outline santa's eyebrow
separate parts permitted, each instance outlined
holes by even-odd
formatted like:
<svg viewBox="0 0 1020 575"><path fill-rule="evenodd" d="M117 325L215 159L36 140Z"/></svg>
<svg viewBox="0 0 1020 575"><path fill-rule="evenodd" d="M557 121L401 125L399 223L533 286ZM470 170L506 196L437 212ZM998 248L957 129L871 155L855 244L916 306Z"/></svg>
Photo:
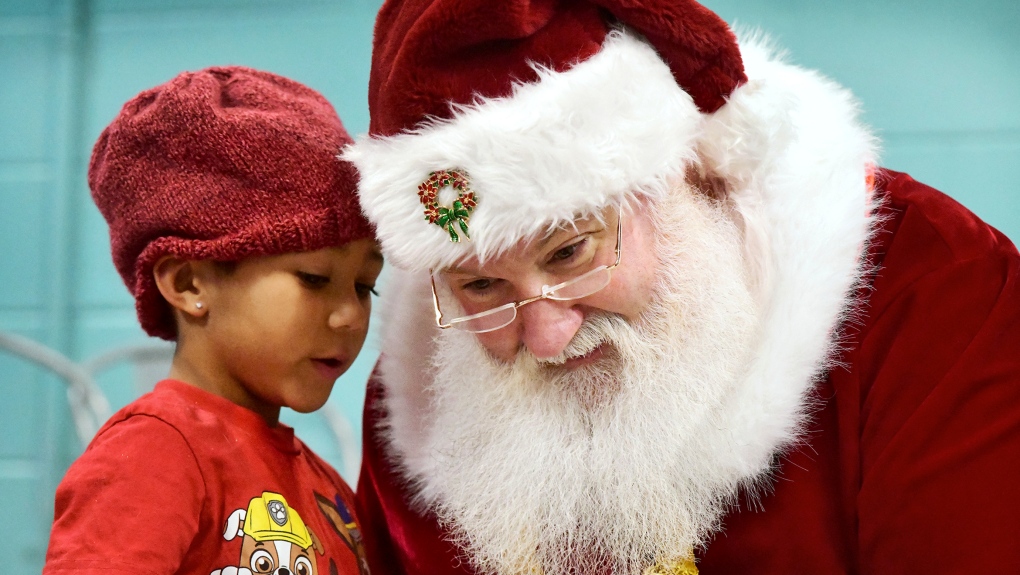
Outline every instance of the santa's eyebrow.
<svg viewBox="0 0 1020 575"><path fill-rule="evenodd" d="M551 243L557 243L552 240L559 238L559 242L567 239L563 234L566 232L572 232L578 235L578 231L575 223L572 227L572 229L564 228L559 229L545 237L545 238L538 243L538 251L545 251Z"/></svg>
<svg viewBox="0 0 1020 575"><path fill-rule="evenodd" d="M478 276L479 274L470 271L464 270L456 266L451 266L437 271L437 273L448 274L455 274L473 276Z"/></svg>
<svg viewBox="0 0 1020 575"><path fill-rule="evenodd" d="M536 256L547 250L550 243L557 239L561 242L585 235L591 235L603 232L608 228L605 223L592 217L579 221L575 220L566 225L555 230L536 243L534 248L528 248L529 251L534 251ZM435 272L445 274L456 274L474 277L490 277L481 275L475 271L465 270L454 265ZM587 229L582 232L581 228L594 224L594 229ZM568 232L573 235L564 236Z"/></svg>
<svg viewBox="0 0 1020 575"><path fill-rule="evenodd" d="M559 243L552 241L558 238L560 242L574 239L582 236L598 234L608 229L604 222L594 218L590 218L585 220L571 222L568 227L563 227L558 229L539 242L537 247L537 251L541 252L548 249L550 243ZM571 235L565 237L564 233L570 233Z"/></svg>

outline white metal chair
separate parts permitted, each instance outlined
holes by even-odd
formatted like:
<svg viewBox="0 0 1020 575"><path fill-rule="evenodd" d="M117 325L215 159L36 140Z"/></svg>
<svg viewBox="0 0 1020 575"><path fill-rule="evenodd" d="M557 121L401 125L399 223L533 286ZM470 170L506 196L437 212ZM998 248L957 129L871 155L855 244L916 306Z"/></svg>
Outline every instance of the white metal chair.
<svg viewBox="0 0 1020 575"><path fill-rule="evenodd" d="M173 345L164 343L143 343L112 348L82 363L75 362L55 350L27 338L6 332L0 332L0 348L45 368L54 373L67 383L67 395L78 438L84 448L112 413L108 400L96 383L96 379L105 371L127 362L133 368L132 385L135 395L141 395L151 390L156 383L168 374L174 351ZM326 404L318 413L325 421L336 443L343 462L343 474L347 477L357 477L360 467L361 452L351 423L336 406Z"/></svg>
<svg viewBox="0 0 1020 575"><path fill-rule="evenodd" d="M94 435L111 415L109 403L89 372L80 365L58 352L28 338L7 332L0 332L0 348L10 353L47 369L61 378L67 385L67 396L77 435L83 447L87 445Z"/></svg>

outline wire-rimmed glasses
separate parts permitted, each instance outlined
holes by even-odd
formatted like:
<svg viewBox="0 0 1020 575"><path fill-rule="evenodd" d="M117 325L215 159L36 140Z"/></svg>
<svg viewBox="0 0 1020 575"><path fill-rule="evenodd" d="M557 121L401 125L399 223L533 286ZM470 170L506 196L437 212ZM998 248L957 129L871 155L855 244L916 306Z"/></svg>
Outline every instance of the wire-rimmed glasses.
<svg viewBox="0 0 1020 575"><path fill-rule="evenodd" d="M473 333L485 333L500 329L512 323L516 318L518 308L543 299L558 301L566 301L584 298L605 288L610 282L613 269L620 265L622 250L622 212L618 216L617 241L615 251L616 259L612 265L600 265L574 278L552 286L544 285L541 294L523 300L512 302L478 313L452 319L448 323L444 323L437 292L434 274L430 271L430 275L437 327L444 329L452 328Z"/></svg>

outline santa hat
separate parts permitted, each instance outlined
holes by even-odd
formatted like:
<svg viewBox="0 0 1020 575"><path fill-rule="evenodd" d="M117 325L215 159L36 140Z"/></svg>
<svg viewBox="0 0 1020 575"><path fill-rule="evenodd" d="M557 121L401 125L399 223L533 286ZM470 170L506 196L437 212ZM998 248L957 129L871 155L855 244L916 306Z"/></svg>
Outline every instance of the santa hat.
<svg viewBox="0 0 1020 575"><path fill-rule="evenodd" d="M666 193L663 183L683 174L694 160L722 185L740 213L749 253L762 250L763 283L758 344L724 408L735 424L715 439L734 476L750 480L769 470L777 451L797 439L812 385L838 345L833 339L847 315L848 297L862 272L861 254L871 232L869 165L874 164L876 143L858 119L857 104L850 93L817 74L782 62L757 40L738 43L724 23L701 6L688 0L388 0L378 17L370 87L371 133L344 153L360 170L359 198L393 264L413 271L397 270L388 280L389 303L382 311L382 347L387 350L379 363L392 450L412 480L428 475L436 461L424 437L434 437L434 416L422 389L434 384L437 341L427 277L420 273L470 256L489 257L525 238L581 214ZM432 209L446 208L446 230L428 221L419 193L431 205L432 188L444 187ZM458 195L469 201L450 214ZM462 236L465 211L470 242ZM449 223L461 241L451 242Z"/></svg>
<svg viewBox="0 0 1020 575"><path fill-rule="evenodd" d="M598 0L565 2L553 0L388 0L379 14L375 34L369 100L372 119L370 133L342 154L361 171L360 202L376 229L389 261L408 269L442 267L472 256L485 260L526 239L582 215L599 213L605 207L663 195L668 180L684 173L692 161L704 118L717 112L746 78L735 36L718 16L692 0Z"/></svg>

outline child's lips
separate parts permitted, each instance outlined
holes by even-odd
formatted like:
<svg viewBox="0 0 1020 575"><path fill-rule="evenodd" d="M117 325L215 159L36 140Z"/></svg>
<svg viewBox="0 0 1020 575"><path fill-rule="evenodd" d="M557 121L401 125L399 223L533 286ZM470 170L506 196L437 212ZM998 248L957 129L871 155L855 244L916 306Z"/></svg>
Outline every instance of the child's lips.
<svg viewBox="0 0 1020 575"><path fill-rule="evenodd" d="M339 376L343 374L346 369L348 363L345 357L341 356L336 356L332 357L313 358L312 363L320 373L327 379L336 380Z"/></svg>

